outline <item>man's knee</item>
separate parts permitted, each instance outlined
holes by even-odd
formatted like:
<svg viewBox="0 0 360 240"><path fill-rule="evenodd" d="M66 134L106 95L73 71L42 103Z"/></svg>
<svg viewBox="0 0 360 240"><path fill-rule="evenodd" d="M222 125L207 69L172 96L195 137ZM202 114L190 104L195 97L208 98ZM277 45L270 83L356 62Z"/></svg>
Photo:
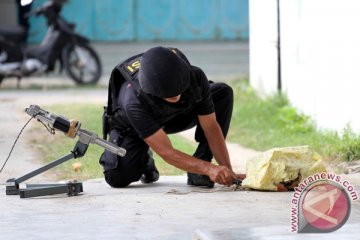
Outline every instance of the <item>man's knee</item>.
<svg viewBox="0 0 360 240"><path fill-rule="evenodd" d="M234 96L232 87L225 83L219 82L212 84L211 89L214 101L223 101L225 100L233 102L233 97Z"/></svg>
<svg viewBox="0 0 360 240"><path fill-rule="evenodd" d="M220 87L223 93L227 98L232 99L233 99L233 91L232 87L225 83L219 83L220 85Z"/></svg>
<svg viewBox="0 0 360 240"><path fill-rule="evenodd" d="M122 188L126 187L131 184L131 183L139 180L141 176L141 173L132 173L132 172L128 170L112 169L114 170L109 170L104 172L106 182L112 187L115 188Z"/></svg>

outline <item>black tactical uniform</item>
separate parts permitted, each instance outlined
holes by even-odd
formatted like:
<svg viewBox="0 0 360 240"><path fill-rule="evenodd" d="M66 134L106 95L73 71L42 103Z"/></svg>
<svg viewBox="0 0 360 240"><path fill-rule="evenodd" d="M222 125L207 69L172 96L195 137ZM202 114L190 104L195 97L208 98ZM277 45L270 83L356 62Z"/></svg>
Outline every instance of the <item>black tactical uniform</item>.
<svg viewBox="0 0 360 240"><path fill-rule="evenodd" d="M225 137L230 123L233 105L233 91L227 84L209 82L203 71L199 68L191 65L183 54L178 49L159 47L148 49L145 53L131 57L114 68L109 81L109 90L108 105L105 116L105 133L108 132L110 136L110 141L126 149L127 153L123 158L105 150L100 159L100 163L103 167L106 181L111 187L123 187L141 179L143 183L155 182L159 177L147 144L142 140L157 132L161 127L167 134L176 133L197 126L195 138L199 144L193 156L209 163L213 157L203 132L198 122L198 115L206 115L214 112ZM188 184L212 187L214 183L206 176L189 173ZM173 97L181 94L180 101L171 104L163 99Z"/></svg>

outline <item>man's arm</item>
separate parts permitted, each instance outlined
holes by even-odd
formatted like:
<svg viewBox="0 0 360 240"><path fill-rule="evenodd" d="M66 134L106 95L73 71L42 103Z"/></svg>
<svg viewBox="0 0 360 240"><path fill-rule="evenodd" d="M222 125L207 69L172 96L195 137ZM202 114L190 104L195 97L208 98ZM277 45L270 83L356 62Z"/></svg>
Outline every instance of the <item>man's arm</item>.
<svg viewBox="0 0 360 240"><path fill-rule="evenodd" d="M207 140L212 153L219 165L227 167L232 172L234 176L235 174L232 169L229 155L221 128L217 122L215 112L207 115L198 115L199 122L204 132L205 136ZM244 179L246 175L242 174L236 174L236 178Z"/></svg>
<svg viewBox="0 0 360 240"><path fill-rule="evenodd" d="M227 185L231 185L234 178L230 169L224 166L217 166L208 162L200 160L196 158L175 149L173 147L168 137L164 131L161 129L143 140L161 157L168 163L176 167L186 171L199 174L208 175L212 181L221 184Z"/></svg>

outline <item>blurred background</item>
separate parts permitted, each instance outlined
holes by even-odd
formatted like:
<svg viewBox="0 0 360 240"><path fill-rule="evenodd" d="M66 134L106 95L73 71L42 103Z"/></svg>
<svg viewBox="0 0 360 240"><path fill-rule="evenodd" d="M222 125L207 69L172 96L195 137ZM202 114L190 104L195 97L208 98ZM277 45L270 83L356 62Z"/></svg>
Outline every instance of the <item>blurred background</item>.
<svg viewBox="0 0 360 240"><path fill-rule="evenodd" d="M176 47L185 52L193 64L202 67L209 77L215 80L231 80L248 75L248 64L249 18L248 0L154 0L150 1L142 0L67 0L60 14L68 21L76 24L76 32L90 39L98 52L103 64L103 74L100 84L106 84L109 75L113 67L130 56L141 52L153 46L163 45ZM41 43L47 30L46 19L40 16L29 18L29 27L28 42L33 45ZM16 0L1 0L0 5L0 25L13 25L18 23ZM42 6L47 0L35 0L32 4L32 9Z"/></svg>
<svg viewBox="0 0 360 240"><path fill-rule="evenodd" d="M248 0L199 0L195 1L187 0L100 0L71 0L66 3L61 14L67 19L69 19L77 25L77 31L92 40L97 42L162 41L208 41L231 40L248 41L249 36L248 19ZM44 18L31 18L30 25L30 34L29 41L36 43L41 41L46 29ZM35 0L33 7L41 6L45 0Z"/></svg>
<svg viewBox="0 0 360 240"><path fill-rule="evenodd" d="M356 23L360 21L360 1L356 0L159 0L67 0L61 11L61 16L68 21L75 24L75 32L88 38L101 59L102 73L100 80L96 86L91 86L88 93L91 99L97 94L102 105L106 100L106 89L111 71L117 64L129 57L159 45L177 47L186 54L192 64L202 68L210 80L229 82L235 90L236 98L232 130L230 140L258 150L263 150L277 146L308 145L336 159L340 151L349 156L341 159L360 159L360 112L356 110L360 97L358 93L360 86L358 60L360 56L360 35ZM65 88L75 90L71 94L72 99L84 87L75 84L66 74L53 73L22 79L20 90L34 89L41 90ZM48 28L46 19L42 16L32 16L29 20L28 42L31 47L41 44ZM0 5L0 25L17 25L22 23L18 16L18 8L20 0L1 0ZM16 78L5 78L0 87L0 96L11 95L7 90L17 89ZM56 99L61 99L65 91L37 91L34 96L57 94ZM30 8L35 9L48 1L42 0L35 0ZM14 100L23 97L23 91L17 91Z"/></svg>

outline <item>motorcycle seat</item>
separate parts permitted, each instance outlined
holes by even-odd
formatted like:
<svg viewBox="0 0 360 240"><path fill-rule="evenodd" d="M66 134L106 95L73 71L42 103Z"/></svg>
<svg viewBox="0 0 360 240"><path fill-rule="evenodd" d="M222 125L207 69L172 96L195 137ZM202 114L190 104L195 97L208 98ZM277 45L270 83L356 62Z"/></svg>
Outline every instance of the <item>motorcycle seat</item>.
<svg viewBox="0 0 360 240"><path fill-rule="evenodd" d="M26 35L26 32L24 28L20 26L0 26L0 36L2 36L6 39L13 41L19 42L24 40Z"/></svg>

